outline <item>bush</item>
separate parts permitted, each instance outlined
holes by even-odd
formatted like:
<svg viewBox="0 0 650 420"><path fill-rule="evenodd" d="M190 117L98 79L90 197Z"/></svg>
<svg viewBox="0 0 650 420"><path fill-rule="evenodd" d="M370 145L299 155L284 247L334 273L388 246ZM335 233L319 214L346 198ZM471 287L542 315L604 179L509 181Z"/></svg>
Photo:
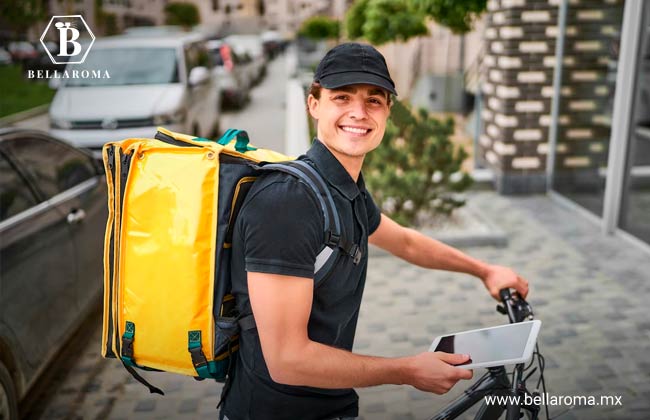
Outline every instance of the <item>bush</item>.
<svg viewBox="0 0 650 420"><path fill-rule="evenodd" d="M468 155L462 147L455 147L450 138L454 131L454 122L451 118L441 121L429 116L427 110L421 109L415 116L409 107L399 101L395 101L382 143L377 149L366 156L364 164L364 173L365 181L382 211L402 225L418 226L431 214L451 214L453 210L465 204L464 200L458 197L459 193L466 190L473 182L469 174L460 171L461 165Z"/></svg>
<svg viewBox="0 0 650 420"><path fill-rule="evenodd" d="M200 23L200 14L196 5L190 3L174 2L166 5L165 9L165 23L168 25L178 25L187 28L194 26Z"/></svg>
<svg viewBox="0 0 650 420"><path fill-rule="evenodd" d="M340 31L340 23L338 20L323 16L314 16L304 21L297 35L315 40L332 39L338 39Z"/></svg>

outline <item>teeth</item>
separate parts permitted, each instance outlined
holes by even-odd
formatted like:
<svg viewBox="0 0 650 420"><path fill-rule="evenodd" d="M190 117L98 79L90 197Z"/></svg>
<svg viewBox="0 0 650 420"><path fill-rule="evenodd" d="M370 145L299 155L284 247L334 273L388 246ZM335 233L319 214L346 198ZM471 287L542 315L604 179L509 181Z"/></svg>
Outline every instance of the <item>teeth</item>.
<svg viewBox="0 0 650 420"><path fill-rule="evenodd" d="M345 131L347 132L359 134L365 134L370 130L366 129L356 128L352 127L342 126L341 128Z"/></svg>

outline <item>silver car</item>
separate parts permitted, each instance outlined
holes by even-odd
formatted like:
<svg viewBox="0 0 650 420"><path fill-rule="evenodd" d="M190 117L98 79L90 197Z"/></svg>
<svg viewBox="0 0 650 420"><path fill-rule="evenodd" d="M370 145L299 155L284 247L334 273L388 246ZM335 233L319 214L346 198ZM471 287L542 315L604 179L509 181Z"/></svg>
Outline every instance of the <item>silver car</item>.
<svg viewBox="0 0 650 420"><path fill-rule="evenodd" d="M103 243L107 214L107 193L103 169L90 155L44 133L30 130L5 129L0 132L0 419L17 420L19 403L32 396L34 387L48 370L48 365L89 315L100 308L103 276Z"/></svg>
<svg viewBox="0 0 650 420"><path fill-rule="evenodd" d="M208 138L219 132L221 101L218 78L214 74L204 41L196 34L169 34L155 37L125 35L96 40L83 64L69 65L70 69L107 71L111 78L63 79L50 108L51 134L67 140L79 147L91 148L98 152L106 142L138 137L154 137L157 126L164 126L168 129Z"/></svg>

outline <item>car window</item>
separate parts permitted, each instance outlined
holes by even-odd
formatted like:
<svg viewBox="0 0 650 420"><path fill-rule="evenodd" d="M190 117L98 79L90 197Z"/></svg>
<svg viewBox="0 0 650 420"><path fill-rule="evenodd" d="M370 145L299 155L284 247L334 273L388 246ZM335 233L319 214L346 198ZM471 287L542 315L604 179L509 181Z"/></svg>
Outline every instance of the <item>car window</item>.
<svg viewBox="0 0 650 420"><path fill-rule="evenodd" d="M212 62L213 66L223 66L224 64L224 60L222 56L221 48L218 48L210 51L210 55L212 59Z"/></svg>
<svg viewBox="0 0 650 420"><path fill-rule="evenodd" d="M162 48L132 47L130 48L112 48L94 49L87 57L83 64L74 64L79 72L86 70L89 72L106 71L110 74L110 78L89 78L65 79L65 86L116 86L162 84L179 83L178 66L175 48Z"/></svg>
<svg viewBox="0 0 650 420"><path fill-rule="evenodd" d="M38 189L45 194L45 200L53 196L73 187L95 175L95 169L89 157L67 145L37 137L23 137L4 141L3 146L19 163L34 180Z"/></svg>
<svg viewBox="0 0 650 420"><path fill-rule="evenodd" d="M23 211L28 209L36 204L34 197L26 183L24 181L11 165L4 155L0 154L0 221L3 221Z"/></svg>

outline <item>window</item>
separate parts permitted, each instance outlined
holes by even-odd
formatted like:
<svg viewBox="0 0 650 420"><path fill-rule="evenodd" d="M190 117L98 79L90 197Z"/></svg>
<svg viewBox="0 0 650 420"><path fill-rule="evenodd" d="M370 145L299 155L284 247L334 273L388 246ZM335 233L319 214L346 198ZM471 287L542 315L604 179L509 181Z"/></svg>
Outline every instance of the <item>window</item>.
<svg viewBox="0 0 650 420"><path fill-rule="evenodd" d="M0 154L0 221L3 221L33 206L36 202L33 195L24 181L11 165L4 155Z"/></svg>
<svg viewBox="0 0 650 420"><path fill-rule="evenodd" d="M111 86L134 85L166 84L179 82L178 71L178 66L175 49L171 48L126 47L118 48L93 49L93 53L89 55L83 64L76 65L75 69L93 71L104 69L110 73L110 79L91 78L65 79L65 86Z"/></svg>
<svg viewBox="0 0 650 420"><path fill-rule="evenodd" d="M64 144L36 137L25 137L5 141L3 145L10 154L15 157L19 164L34 181L38 190L44 194L47 199L67 190L94 176L96 170L89 157L71 147Z"/></svg>

